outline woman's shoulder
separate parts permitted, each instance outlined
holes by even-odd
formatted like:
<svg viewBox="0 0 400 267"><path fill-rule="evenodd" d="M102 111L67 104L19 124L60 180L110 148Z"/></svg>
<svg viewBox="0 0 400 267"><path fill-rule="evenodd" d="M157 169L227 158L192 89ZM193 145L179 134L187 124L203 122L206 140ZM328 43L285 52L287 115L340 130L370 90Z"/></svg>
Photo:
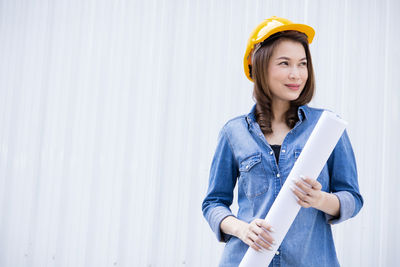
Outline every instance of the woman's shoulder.
<svg viewBox="0 0 400 267"><path fill-rule="evenodd" d="M255 104L251 107L250 112L246 113L242 113L241 115L238 115L227 120L224 125L223 128L233 128L237 127L248 126L251 122L255 120L255 112L256 104Z"/></svg>
<svg viewBox="0 0 400 267"><path fill-rule="evenodd" d="M232 129L246 125L246 119L247 115L246 114L242 114L232 118L228 119L224 124L222 128L226 130Z"/></svg>
<svg viewBox="0 0 400 267"><path fill-rule="evenodd" d="M238 134L246 130L248 130L248 119L247 121L248 114L243 114L230 118L224 122L223 126L220 129L221 132L225 132L228 136L232 136L234 133Z"/></svg>

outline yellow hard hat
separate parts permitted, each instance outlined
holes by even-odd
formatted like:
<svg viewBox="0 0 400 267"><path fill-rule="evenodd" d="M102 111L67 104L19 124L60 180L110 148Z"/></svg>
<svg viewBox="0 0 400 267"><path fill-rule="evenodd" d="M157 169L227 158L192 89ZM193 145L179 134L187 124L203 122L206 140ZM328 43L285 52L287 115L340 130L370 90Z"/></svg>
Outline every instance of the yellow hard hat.
<svg viewBox="0 0 400 267"><path fill-rule="evenodd" d="M250 81L254 81L250 76L251 57L251 53L255 46L257 44L262 42L275 33L289 30L293 30L301 32L306 34L309 43L311 43L315 34L314 28L304 24L297 24L290 21L290 20L274 16L267 19L260 23L253 31L250 36L248 40L247 46L244 58L244 70L247 77Z"/></svg>

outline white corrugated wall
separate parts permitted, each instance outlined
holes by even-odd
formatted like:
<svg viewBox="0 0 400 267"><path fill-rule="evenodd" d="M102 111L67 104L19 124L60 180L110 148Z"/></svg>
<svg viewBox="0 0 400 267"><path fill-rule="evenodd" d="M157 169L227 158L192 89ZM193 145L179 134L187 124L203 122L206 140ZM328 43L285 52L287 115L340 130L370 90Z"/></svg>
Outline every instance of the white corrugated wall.
<svg viewBox="0 0 400 267"><path fill-rule="evenodd" d="M275 15L312 25L317 33L311 46L317 81L317 94L311 106L331 108L349 122L348 131L357 157L360 188L366 202L358 217L334 226L335 241L340 262L344 266L399 266L400 237L399 188L400 158L399 154L400 104L399 76L400 72L400 2L396 0L375 1L257 1L199 0L195 1L63 0L0 0L0 267L83 266L195 266L216 266L223 246L219 244L201 214L201 202L206 192L209 170L219 130L228 119L249 112L253 102L251 98L252 86L242 72L242 58L249 33L262 19Z"/></svg>

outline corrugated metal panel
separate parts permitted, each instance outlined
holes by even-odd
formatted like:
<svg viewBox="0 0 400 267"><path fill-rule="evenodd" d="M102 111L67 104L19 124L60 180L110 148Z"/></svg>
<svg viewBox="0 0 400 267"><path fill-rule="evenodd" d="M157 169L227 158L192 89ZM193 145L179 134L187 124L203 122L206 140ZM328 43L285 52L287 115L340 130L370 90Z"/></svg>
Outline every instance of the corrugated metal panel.
<svg viewBox="0 0 400 267"><path fill-rule="evenodd" d="M0 7L0 266L216 266L222 250L201 214L201 202L207 187L208 173L219 130L228 119L249 111L253 102L251 98L251 85L242 73L242 57L249 32L264 18L276 15L313 25L317 34L311 46L317 79L317 95L312 104L333 109L349 122L348 130L357 156L361 188L366 204L358 217L334 227L338 255L343 266L395 266L400 243L397 191L399 187L399 144L396 132L400 129L400 95L397 82L400 57L399 18L400 4L397 0L377 1L182 1L22 1L2 0Z"/></svg>

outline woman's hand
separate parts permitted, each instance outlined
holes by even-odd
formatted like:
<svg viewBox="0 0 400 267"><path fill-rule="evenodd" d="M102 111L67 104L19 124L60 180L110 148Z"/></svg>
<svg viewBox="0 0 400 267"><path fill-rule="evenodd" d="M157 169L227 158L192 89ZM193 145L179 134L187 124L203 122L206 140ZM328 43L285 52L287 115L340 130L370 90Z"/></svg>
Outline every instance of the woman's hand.
<svg viewBox="0 0 400 267"><path fill-rule="evenodd" d="M275 242L269 233L273 231L272 227L266 223L266 221L262 219L255 219L249 224L243 224L239 232L238 237L245 243L257 251L261 251L261 248L272 250L272 246Z"/></svg>
<svg viewBox="0 0 400 267"><path fill-rule="evenodd" d="M319 182L315 180L308 177L300 176L300 179L295 183L298 188L292 187L291 188L294 193L297 197L299 205L306 208L313 207L319 209L323 205L324 199L324 192L321 191L322 186Z"/></svg>

